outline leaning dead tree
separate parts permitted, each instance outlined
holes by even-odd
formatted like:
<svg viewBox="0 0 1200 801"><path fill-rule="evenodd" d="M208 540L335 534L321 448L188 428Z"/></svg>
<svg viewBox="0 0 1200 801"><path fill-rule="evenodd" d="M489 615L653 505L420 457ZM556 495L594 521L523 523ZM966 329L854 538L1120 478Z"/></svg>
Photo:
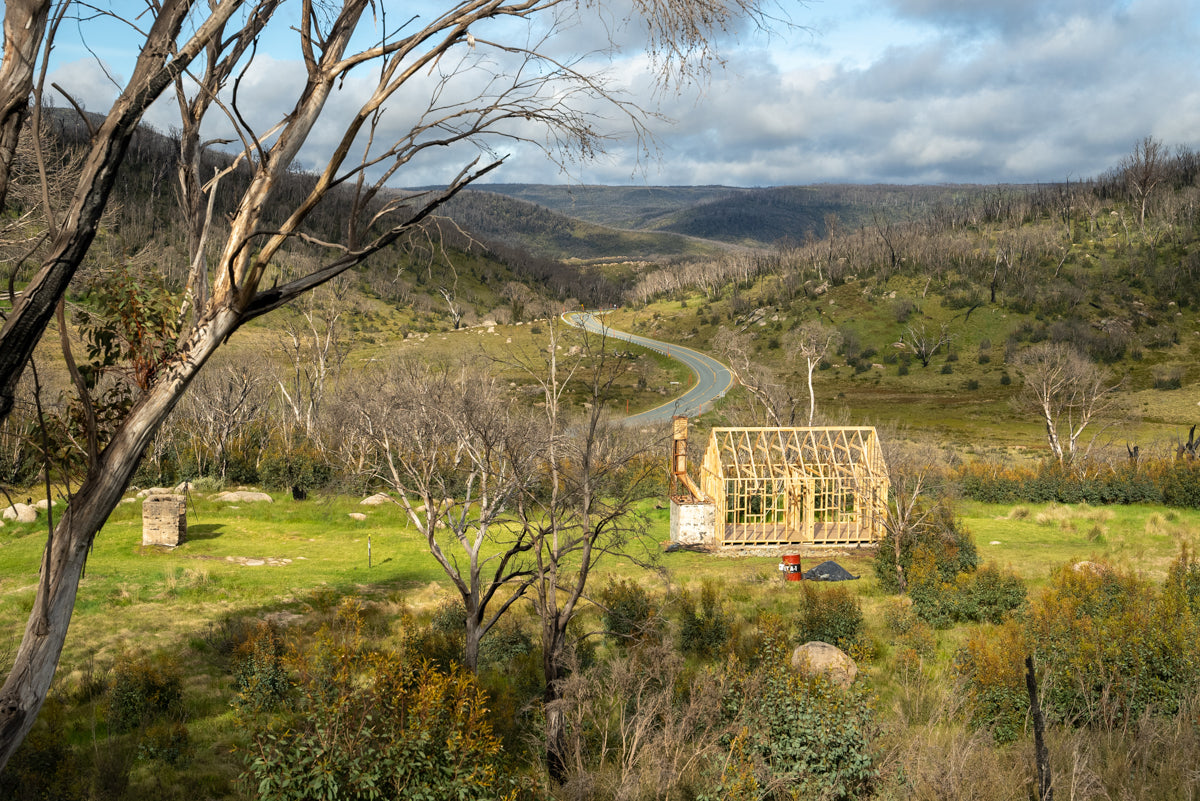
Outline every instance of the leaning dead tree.
<svg viewBox="0 0 1200 801"><path fill-rule="evenodd" d="M188 290L176 311L177 333L158 361L144 365L131 405L107 431L93 431L87 474L46 542L34 603L10 673L0 691L0 769L28 732L46 696L66 637L81 573L92 541L123 492L158 428L205 364L238 328L344 273L418 228L443 202L506 160L496 149L512 141L532 142L553 157L590 157L602 150L615 113L622 128L645 134L646 113L610 88L603 74L591 72L584 58L566 61L552 56L549 44L562 25L597 12L597 6L557 0L460 0L395 24L384 7L362 0L318 4L304 0L295 14L277 15L279 0L224 0L208 5L162 0L140 17L151 24L129 48L140 53L128 85L92 136L88 158L43 267L19 294L0 334L0 416L11 406L14 387L88 249L127 146L146 107L172 85L180 94L184 116L217 117L240 148L231 164L202 179L203 203L195 203L194 162L181 164L183 207L196 225ZM660 78L705 70L713 61L712 37L738 17L765 20L755 0L702 3L681 0L665 4L636 3ZM292 90L284 114L261 125L250 123L263 110L240 103L237 89L257 70L255 42L271 27L287 28L298 47L297 67L279 82L279 94ZM462 147L474 151L439 189L412 193L390 190L388 184L428 153L461 152ZM320 123L327 150L306 188L283 201L281 188L292 187L297 157ZM320 204L336 194L347 204L344 230L334 239L318 237L306 227ZM220 227L213 224L216 188L236 179L236 197ZM292 249L305 251L307 268L283 274L277 262ZM84 409L94 405L85 382L75 381ZM200 158L203 146L183 151L184 160ZM35 81L34 108L42 101ZM326 113L335 98L338 113Z"/></svg>

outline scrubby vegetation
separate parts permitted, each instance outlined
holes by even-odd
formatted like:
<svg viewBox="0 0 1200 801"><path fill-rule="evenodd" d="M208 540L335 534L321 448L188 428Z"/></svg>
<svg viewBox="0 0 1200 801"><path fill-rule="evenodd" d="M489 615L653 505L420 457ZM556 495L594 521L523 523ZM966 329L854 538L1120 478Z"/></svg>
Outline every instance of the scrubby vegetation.
<svg viewBox="0 0 1200 801"><path fill-rule="evenodd" d="M137 482L145 486L191 479L193 539L172 554L139 548L134 508L120 507L95 543L57 685L35 728L0 780L0 796L18 799L483 797L610 799L1031 797L1033 770L1025 657L1033 656L1060 798L1189 798L1199 793L1200 569L1196 562L1200 478L1191 426L1195 366L1200 257L1196 154L1176 152L1157 195L1135 199L1122 170L1071 186L846 190L820 201L801 190L736 202L771 212L751 219L708 194L692 214L656 208L646 227L690 231L696 220L729 220L721 239L763 239L781 215L801 226L765 249L717 258L674 239L619 236L526 208L490 234L486 254L442 230L452 270L413 243L273 322L244 332L252 344L202 373L146 455ZM683 551L645 565L666 537L666 513L647 500L631 507L639 559L602 563L565 630L561 676L547 688L542 620L521 601L479 643L477 673L462 671L464 605L398 506L361 511L356 499L380 489L385 453L363 431L361 398L381 394L376 362L406 351L461 368L463 353L486 355L506 404L529 408L545 397L509 356L545 350L545 305L624 302L611 322L705 349L727 329L762 370L763 393L735 390L701 425L752 418L773 402L786 420L808 412L807 375L814 375L819 419L878 423L891 443L934 445L912 496L894 486L889 535L876 549L830 554L864 578L838 586L795 585L781 580L771 556L721 560ZM182 265L169 227L136 202L120 210L127 239L161 253L162 282L140 282L148 266L135 260L81 283L71 300L83 371L104 412L118 413L167 352L173 333L155 298L178 291ZM74 481L88 446L81 438L80 407L45 393L0 424L0 482L32 495L51 459L50 481ZM44 533L39 524L8 523L0 532L0 621L15 633L28 616ZM1070 344L1095 413L1081 435L1079 405L1056 407L1032 391L1030 354ZM655 355L624 351L606 400L616 409L657 405L680 376ZM811 640L832 644L856 659L861 673L849 690L790 668L791 648ZM807 370L791 351L790 331L819 319L837 343ZM276 491L276 505L241 509L203 496L245 482ZM650 457L614 474L603 495L642 480L661 498L667 481ZM905 219L860 214L879 195L912 194ZM456 206L466 222L516 207L478 196ZM555 261L584 233L589 266ZM130 192L149 184L137 163L125 173ZM592 398L568 386L563 400L578 410ZM647 263L606 262L604 256L633 253ZM553 740L545 732L551 715L563 723ZM134 304L139 310L114 321L111 311ZM544 499L553 483L522 488ZM463 489L450 482L434 504Z"/></svg>

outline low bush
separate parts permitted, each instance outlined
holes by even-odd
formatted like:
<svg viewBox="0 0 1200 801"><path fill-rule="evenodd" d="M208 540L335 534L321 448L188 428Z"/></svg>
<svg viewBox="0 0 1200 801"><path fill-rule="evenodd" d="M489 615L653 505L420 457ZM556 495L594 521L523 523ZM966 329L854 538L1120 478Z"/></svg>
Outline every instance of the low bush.
<svg viewBox="0 0 1200 801"><path fill-rule="evenodd" d="M598 599L602 610L607 638L622 648L646 639L658 639L657 612L648 592L637 582L624 578L618 581L611 578L599 592Z"/></svg>
<svg viewBox="0 0 1200 801"><path fill-rule="evenodd" d="M1026 636L1037 657L1043 680L1047 714L1054 720L1112 728L1129 722L1148 712L1172 715L1200 680L1200 625L1188 599L1186 582L1169 580L1159 589L1146 580L1103 565L1064 566L1053 575L1050 585L1032 602L1026 620ZM1189 569L1190 562L1185 553L1173 572L1177 577Z"/></svg>
<svg viewBox="0 0 1200 801"><path fill-rule="evenodd" d="M112 670L112 680L107 699L107 723L112 732L126 732L141 728L153 720L170 716L177 718L183 713L182 669L173 659L161 655L153 658L144 654L126 653L118 659Z"/></svg>
<svg viewBox="0 0 1200 801"><path fill-rule="evenodd" d="M235 647L233 655L233 670L234 684L237 690L236 703L257 711L273 709L286 698L290 686L290 682L284 659L285 651L282 638L276 628L267 622L260 622L247 638Z"/></svg>
<svg viewBox="0 0 1200 801"><path fill-rule="evenodd" d="M876 728L871 696L859 683L844 690L823 679L791 669L789 641L780 619L768 615L759 622L763 632L762 661L758 669L744 674L728 703L735 710L734 725L739 734L731 740L720 783L712 793L699 796L704 799L754 798L761 799L819 798L835 800L867 797L879 774L874 743Z"/></svg>
<svg viewBox="0 0 1200 801"><path fill-rule="evenodd" d="M263 801L330 799L422 798L493 799L508 796L517 789L487 716L486 696L473 675L457 669L443 673L427 662L409 660L403 653L375 651L367 647L357 605L345 603L334 626L320 632L311 648L296 654L297 693L281 715L247 715L252 742L242 783L248 794Z"/></svg>
<svg viewBox="0 0 1200 801"><path fill-rule="evenodd" d="M1005 572L993 566L984 566L972 573L959 574L953 587L952 614L955 622L983 622L998 624L1026 606L1027 590L1020 577L1010 572Z"/></svg>
<svg viewBox="0 0 1200 801"><path fill-rule="evenodd" d="M818 641L828 643L848 652L858 643L863 628L863 616L857 596L842 586L834 585L822 590L815 587L813 582L804 582L803 591L804 602L800 613L798 638L800 642Z"/></svg>
<svg viewBox="0 0 1200 801"><path fill-rule="evenodd" d="M954 669L960 683L970 722L974 727L989 730L997 743L1010 743L1021 737L1029 704L1024 675L1024 659L1029 650L1020 627L1015 621L1009 621L1003 624L972 629L966 644L955 656Z"/></svg>
<svg viewBox="0 0 1200 801"><path fill-rule="evenodd" d="M706 580L701 587L699 609L691 593L685 590L679 594L680 619L679 624L680 650L686 654L712 659L718 655L729 642L731 633L731 621L719 599L715 585Z"/></svg>
<svg viewBox="0 0 1200 801"><path fill-rule="evenodd" d="M932 567L940 583L953 582L960 573L973 571L978 563L978 555L973 537L956 515L952 506L946 502L940 502L926 513L915 515L919 522L906 531L887 533L880 543L872 566L881 587L888 592L898 592L900 588L897 570L896 536L901 536L899 560L903 573L907 576L911 573L913 557L917 549L924 545L932 561Z"/></svg>

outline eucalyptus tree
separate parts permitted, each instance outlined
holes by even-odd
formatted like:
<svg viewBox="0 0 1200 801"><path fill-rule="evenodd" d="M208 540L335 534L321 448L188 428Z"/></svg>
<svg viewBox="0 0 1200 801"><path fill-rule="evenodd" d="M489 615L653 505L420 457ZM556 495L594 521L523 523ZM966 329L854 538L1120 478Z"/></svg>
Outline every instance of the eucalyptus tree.
<svg viewBox="0 0 1200 801"><path fill-rule="evenodd" d="M560 0L448 0L398 22L371 0L302 1L285 16L278 0L221 0L208 4L163 0L129 23L138 55L132 75L107 116L94 131L75 194L52 227L50 254L15 301L0 333L0 415L8 414L15 385L89 248L127 146L147 106L174 85L183 111L223 125L237 149L233 158L198 186L207 202L183 204L196 224L188 291L176 312L174 337L136 351L160 354L144 371L130 405L104 437L96 436L85 478L48 536L29 620L0 696L0 767L32 727L57 667L89 546L124 490L159 426L209 359L237 329L347 271L419 228L448 199L505 162L497 149L513 141L529 141L562 160L599 154L614 128L645 135L648 112L614 90L603 72L592 71L586 58L561 59L552 52L556 33L577 20L608 19L603 4ZM716 36L744 17L759 25L769 21L757 0L634 2L659 80L698 75L714 64ZM249 108L239 92L258 75L258 41L277 27L296 48L297 68L272 73L285 112L259 124L264 108ZM432 153L457 152L455 146L474 148L437 189L406 192L389 189ZM318 139L327 144L319 165L303 189L296 191L295 169L302 148ZM344 205L343 229L334 236L315 234L309 225L335 196ZM204 149L182 151L180 169L192 175L180 196L195 192L193 165ZM215 214L216 192L233 185L235 197L223 216ZM280 265L292 251L304 254L302 269L282 270ZM83 406L93 405L85 382L75 381ZM41 107L40 81L34 83L33 114ZM45 30L53 37L60 16L52 16ZM6 5L6 18L20 3Z"/></svg>
<svg viewBox="0 0 1200 801"><path fill-rule="evenodd" d="M1069 343L1045 341L1028 347L1017 355L1016 368L1023 381L1022 398L1027 406L1035 411L1041 419L1052 455L1061 464L1069 464L1081 455L1086 455L1088 448L1081 449L1080 438L1088 426L1115 406L1120 383L1114 383L1108 371L1088 358Z"/></svg>
<svg viewBox="0 0 1200 801"><path fill-rule="evenodd" d="M463 666L476 671L483 637L522 596L536 575L528 555L533 546L533 530L520 524L518 509L537 473L546 433L525 407L517 405L495 377L486 375L478 365L430 366L412 359L392 366L386 373L371 370L360 377L364 384L353 403L359 408L358 430L365 432L379 454L372 473L387 486L390 500L401 508L460 596L463 605L465 632Z"/></svg>

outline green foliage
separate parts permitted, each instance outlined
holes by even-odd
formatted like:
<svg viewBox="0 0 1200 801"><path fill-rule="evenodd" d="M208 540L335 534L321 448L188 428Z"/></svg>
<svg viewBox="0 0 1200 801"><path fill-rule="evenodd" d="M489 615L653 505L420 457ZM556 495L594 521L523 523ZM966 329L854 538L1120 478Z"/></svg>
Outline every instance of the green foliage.
<svg viewBox="0 0 1200 801"><path fill-rule="evenodd" d="M909 574L909 591L915 614L933 626L940 628L963 622L987 622L998 624L1025 605L1027 594L1024 582L1017 576L988 565L975 571L959 573L952 582L944 581L939 571L932 551L922 544L914 555Z"/></svg>
<svg viewBox="0 0 1200 801"><path fill-rule="evenodd" d="M1200 508L1200 471L1185 462L1164 462L1108 469L1092 470L1082 466L1074 470L1054 462L1044 464L1033 470L990 464L971 464L962 466L955 477L964 497L987 503L1046 502L1104 504L1161 503L1185 508Z"/></svg>
<svg viewBox="0 0 1200 801"><path fill-rule="evenodd" d="M957 622L984 622L998 624L1025 606L1027 601L1027 591L1024 583L1019 576L989 565L980 568L972 573L960 574L956 579L951 600L953 619Z"/></svg>
<svg viewBox="0 0 1200 801"><path fill-rule="evenodd" d="M1003 624L972 629L968 641L955 657L954 668L962 688L971 723L974 727L990 730L997 743L1011 743L1022 734L1029 703L1024 676L1024 659L1029 650L1019 625L1011 620Z"/></svg>
<svg viewBox="0 0 1200 801"><path fill-rule="evenodd" d="M780 620L769 615L759 622L763 632L762 663L758 671L745 677L740 698L732 699L741 733L731 743L730 760L712 798L799 798L848 799L867 796L879 775L873 745L876 725L870 695L858 685L844 690L821 678L795 672L790 665L789 639Z"/></svg>
<svg viewBox="0 0 1200 801"><path fill-rule="evenodd" d="M728 643L731 635L731 621L718 597L716 586L710 581L705 581L701 587L699 610L691 593L687 591L681 592L678 598L680 609L680 649L687 654L708 658L716 657Z"/></svg>
<svg viewBox="0 0 1200 801"><path fill-rule="evenodd" d="M360 610L349 601L341 607L336 625L321 632L310 649L295 656L298 692L283 716L251 716L248 721L253 742L242 779L247 792L262 801L387 799L398 798L425 800L509 798L517 790L486 714L486 696L472 675L456 669L444 674L425 661L413 662L402 653L372 651L363 637Z"/></svg>
<svg viewBox="0 0 1200 801"><path fill-rule="evenodd" d="M179 765L192 757L192 748L187 726L177 719L152 723L147 729L138 744L138 754L140 758L162 762L171 765Z"/></svg>
<svg viewBox="0 0 1200 801"><path fill-rule="evenodd" d="M148 388L157 372L174 351L178 320L177 305L166 287L161 273L146 270L135 275L126 264L116 268L93 288L92 302L97 314L80 314L77 320L86 348L88 362L78 366L90 388L95 388L101 375L114 370L120 372L132 386L144 390Z"/></svg>
<svg viewBox="0 0 1200 801"><path fill-rule="evenodd" d="M65 710L61 700L52 693L47 699L33 727L0 775L0 797L14 801L72 801L85 798L85 788L77 779L79 768L76 758L67 738Z"/></svg>
<svg viewBox="0 0 1200 801"><path fill-rule="evenodd" d="M1161 483L1162 491L1162 502L1166 505L1185 508L1200 509L1200 463L1188 459L1175 462L1163 471Z"/></svg>
<svg viewBox="0 0 1200 801"><path fill-rule="evenodd" d="M617 580L610 578L608 582L599 592L598 599L602 609L607 638L622 648L647 639L657 639L659 633L657 627L657 611L648 592L637 582L624 578Z"/></svg>
<svg viewBox="0 0 1200 801"><path fill-rule="evenodd" d="M972 571L978 564L978 555L972 534L957 517L952 506L943 501L930 510L909 530L889 533L881 540L873 565L874 571L881 587L890 592L898 592L900 588L897 579L895 537L901 536L901 546L899 560L910 585L914 582L911 575L914 556L918 548L924 546L932 563L932 569L940 582L953 582L960 573Z"/></svg>
<svg viewBox="0 0 1200 801"><path fill-rule="evenodd" d="M178 663L166 656L150 657L143 654L126 653L118 660L112 670L112 681L107 700L107 723L112 732L126 732L140 728L154 720L170 716L177 719L183 712L182 670Z"/></svg>
<svg viewBox="0 0 1200 801"><path fill-rule="evenodd" d="M884 608L884 621L887 628L894 636L894 642L904 660L915 663L920 658L932 657L936 651L937 639L932 627L925 621L919 618L913 610L911 599L897 598Z"/></svg>
<svg viewBox="0 0 1200 801"><path fill-rule="evenodd" d="M815 588L812 582L804 582L803 588L804 602L800 613L798 638L800 642L818 641L828 643L848 652L859 640L863 625L863 615L857 597L843 586L833 585L823 590Z"/></svg>
<svg viewBox="0 0 1200 801"><path fill-rule="evenodd" d="M1200 625L1187 597L1186 581L1168 581L1160 590L1146 580L1098 564L1066 566L1055 573L1049 586L1030 604L1025 631L1042 671L1047 714L1058 721L1113 727L1129 722L1147 711L1172 715L1200 680ZM1173 573L1177 577L1191 571L1190 561L1184 556Z"/></svg>
<svg viewBox="0 0 1200 801"><path fill-rule="evenodd" d="M290 683L284 662L285 650L279 631L272 625L262 621L235 649L233 655L233 674L237 694L235 703L256 712L275 708L287 695Z"/></svg>
<svg viewBox="0 0 1200 801"><path fill-rule="evenodd" d="M443 670L450 670L453 665L462 664L465 645L465 611L461 600L456 597L447 599L437 606L428 625L418 625L407 614L402 621L408 648Z"/></svg>
<svg viewBox="0 0 1200 801"><path fill-rule="evenodd" d="M333 478L333 469L310 440L297 434L272 438L263 454L257 470L259 479L266 488L291 490L297 500L305 498L308 491L325 486Z"/></svg>

